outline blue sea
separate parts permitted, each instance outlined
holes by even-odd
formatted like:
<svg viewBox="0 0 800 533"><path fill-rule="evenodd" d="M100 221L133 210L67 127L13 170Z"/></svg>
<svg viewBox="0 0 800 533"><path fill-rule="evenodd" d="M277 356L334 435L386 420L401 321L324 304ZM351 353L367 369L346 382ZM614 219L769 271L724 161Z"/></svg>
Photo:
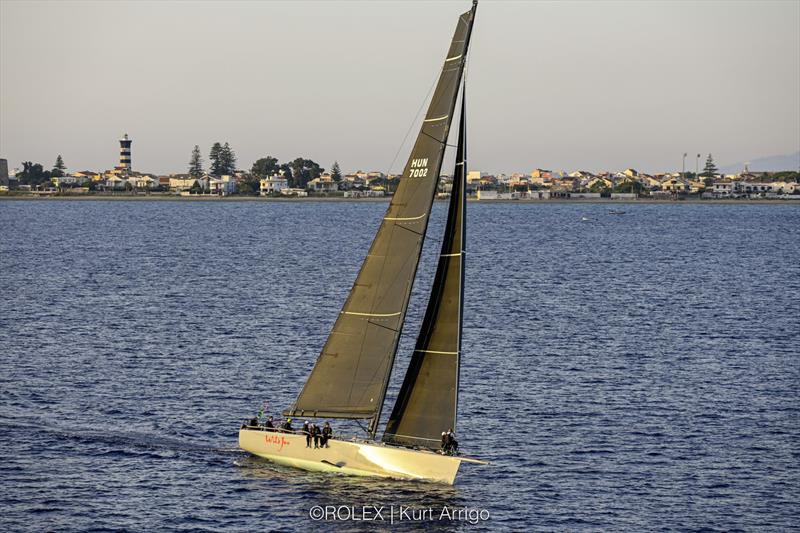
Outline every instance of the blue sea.
<svg viewBox="0 0 800 533"><path fill-rule="evenodd" d="M800 525L800 205L614 204L621 216L601 204L469 204L462 385L457 433L464 453L491 461L490 466L463 465L455 486L342 477L275 466L237 450L237 427L265 403L273 414L291 404L309 372L352 283L387 205L373 202L312 202L72 201L0 201L0 527L3 531L156 530L229 531L395 530L494 531L788 531ZM411 351L433 274L447 204L437 202L384 414L390 410ZM395 516L401 509L432 510L430 519ZM314 505L339 509L327 520L313 520ZM461 518L441 517L442 510L463 511ZM383 520L373 520L374 508L382 508Z"/></svg>

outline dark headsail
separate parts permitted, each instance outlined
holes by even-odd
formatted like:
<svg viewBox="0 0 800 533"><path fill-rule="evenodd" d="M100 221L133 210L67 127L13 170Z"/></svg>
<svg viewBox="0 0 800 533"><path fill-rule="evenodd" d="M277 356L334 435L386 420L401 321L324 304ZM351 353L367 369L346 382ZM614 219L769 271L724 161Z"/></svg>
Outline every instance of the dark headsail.
<svg viewBox="0 0 800 533"><path fill-rule="evenodd" d="M385 442L439 449L441 432L454 429L456 424L461 345L465 252L466 148L465 93L462 93L461 117L455 169L444 239L427 309L409 367L383 437Z"/></svg>
<svg viewBox="0 0 800 533"><path fill-rule="evenodd" d="M420 132L388 209L344 306L304 387L293 406L284 413L289 416L307 415L323 417L372 419L371 430L373 436L380 415L421 251L462 76L475 9L474 5L472 10L461 15Z"/></svg>

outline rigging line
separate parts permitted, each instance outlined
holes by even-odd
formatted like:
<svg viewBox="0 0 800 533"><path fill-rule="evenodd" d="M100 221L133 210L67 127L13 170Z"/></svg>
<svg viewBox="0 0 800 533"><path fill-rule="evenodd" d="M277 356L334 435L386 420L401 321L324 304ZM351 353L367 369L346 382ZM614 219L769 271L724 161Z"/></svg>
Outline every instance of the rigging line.
<svg viewBox="0 0 800 533"><path fill-rule="evenodd" d="M392 169L411 132L419 117L422 110L432 93L439 79L439 74L438 71L426 95L420 105L411 123L408 128L406 133L392 161L387 170L387 176L392 173Z"/></svg>
<svg viewBox="0 0 800 533"><path fill-rule="evenodd" d="M447 146L446 140L442 141L426 132L422 129L419 134L424 135L435 141L437 143L443 146ZM449 132L448 130L448 134L449 136Z"/></svg>

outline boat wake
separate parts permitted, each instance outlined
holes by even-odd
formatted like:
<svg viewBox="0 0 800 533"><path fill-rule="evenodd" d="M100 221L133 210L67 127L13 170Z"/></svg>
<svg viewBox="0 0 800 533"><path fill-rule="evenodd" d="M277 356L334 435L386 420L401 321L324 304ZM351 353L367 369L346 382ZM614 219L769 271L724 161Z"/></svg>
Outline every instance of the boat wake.
<svg viewBox="0 0 800 533"><path fill-rule="evenodd" d="M0 420L0 431L6 434L12 434L18 431L28 433L33 427L45 439L65 443L74 443L99 455L141 455L148 454L163 458L190 454L201 455L215 454L219 455L244 454L238 447L227 444L216 445L199 442L193 444L191 436L182 438L144 431L135 430L106 425L74 426L62 423L40 420L33 421L29 420L23 421L13 420Z"/></svg>

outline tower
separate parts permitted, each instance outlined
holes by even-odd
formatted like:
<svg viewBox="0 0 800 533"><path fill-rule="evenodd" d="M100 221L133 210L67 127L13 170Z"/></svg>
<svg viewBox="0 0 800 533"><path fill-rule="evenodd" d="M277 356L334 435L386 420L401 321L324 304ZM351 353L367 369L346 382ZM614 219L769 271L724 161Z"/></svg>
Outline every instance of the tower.
<svg viewBox="0 0 800 533"><path fill-rule="evenodd" d="M131 148L132 140L130 140L127 133L119 140L120 144L120 162L119 167L121 170L130 171L131 169Z"/></svg>

